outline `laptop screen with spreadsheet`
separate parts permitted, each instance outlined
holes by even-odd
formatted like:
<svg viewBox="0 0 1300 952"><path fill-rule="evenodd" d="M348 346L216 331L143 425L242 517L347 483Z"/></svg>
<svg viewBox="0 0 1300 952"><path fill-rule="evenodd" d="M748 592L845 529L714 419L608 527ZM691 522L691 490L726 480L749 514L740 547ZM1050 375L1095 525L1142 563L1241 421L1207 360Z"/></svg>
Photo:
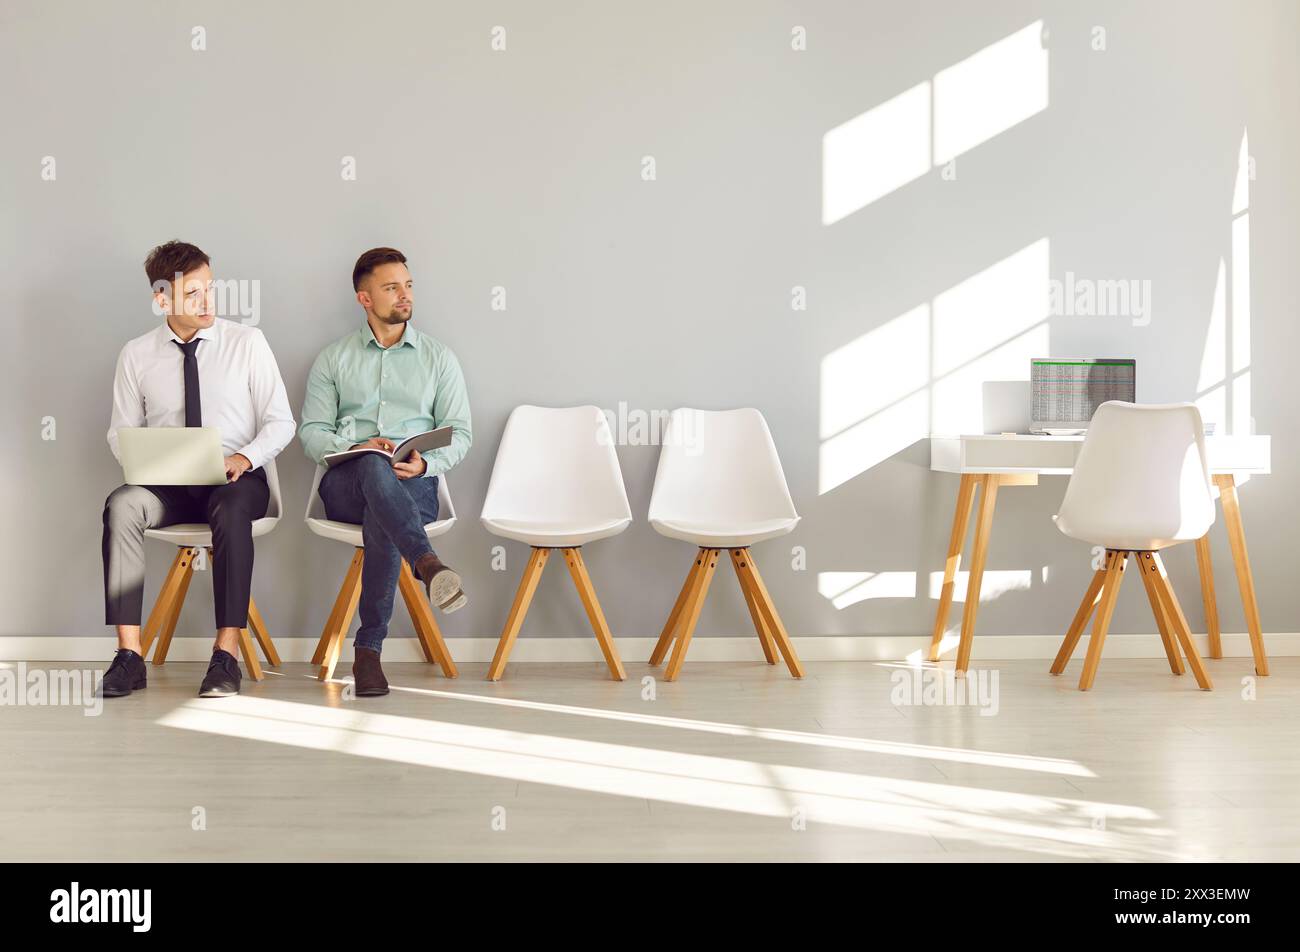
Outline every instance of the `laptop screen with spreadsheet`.
<svg viewBox="0 0 1300 952"><path fill-rule="evenodd" d="M1031 362L1031 433L1055 429L1083 429L1087 427L1096 408L1105 402L1113 400L1136 402L1135 375L1137 362L1133 359L1105 358L1033 358Z"/></svg>

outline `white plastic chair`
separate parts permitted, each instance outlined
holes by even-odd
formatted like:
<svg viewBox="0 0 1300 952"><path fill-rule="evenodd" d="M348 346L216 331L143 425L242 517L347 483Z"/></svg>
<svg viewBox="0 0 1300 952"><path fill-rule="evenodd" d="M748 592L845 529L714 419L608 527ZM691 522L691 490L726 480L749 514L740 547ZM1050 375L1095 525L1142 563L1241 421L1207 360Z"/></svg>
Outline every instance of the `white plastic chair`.
<svg viewBox="0 0 1300 952"><path fill-rule="evenodd" d="M659 665L672 644L674 649L665 676L671 682L678 676L722 549L728 550L767 663L776 664L775 643L794 678L804 677L804 670L748 549L752 544L790 533L799 521L767 423L759 410L748 408L715 412L685 408L673 411L665 431L649 511L649 522L661 535L697 544L699 550L652 654L650 664Z"/></svg>
<svg viewBox="0 0 1300 952"><path fill-rule="evenodd" d="M329 519L319 489L326 467L318 464L308 499L305 522L309 530L320 537L349 544L354 547L354 556L336 598L312 659L312 663L320 666L318 674L322 681L331 679L341 654L343 641L350 628L360 598L362 569L364 560L363 532L361 525ZM409 564L403 558L398 586L410 616L425 660L439 665L445 677L456 678L458 672L431 609L422 584L415 576ZM430 542L447 532L455 525L456 515L446 475L438 476L438 519L423 526Z"/></svg>
<svg viewBox="0 0 1300 952"><path fill-rule="evenodd" d="M142 633L142 658L147 656L156 633L158 638L153 664L159 666L165 663L177 622L194 570L194 562L204 549L210 559L213 545L211 527L206 523L179 523L163 527L146 529L144 536L177 545L177 552ZM264 465L269 492L267 515L252 522L252 535L255 539L274 530L282 515L282 498L275 461L271 460ZM248 622L270 666L278 667L281 662L254 599L249 595ZM243 628L240 635L241 652L250 677L257 681L265 679L251 642L248 628Z"/></svg>
<svg viewBox="0 0 1300 952"><path fill-rule="evenodd" d="M1097 570L1051 668L1051 674L1061 674L1095 608L1095 619L1079 687L1082 691L1091 688L1129 555L1133 555L1154 615L1172 672L1184 673L1177 645L1181 645L1201 689L1211 689L1211 683L1191 638L1190 630L1159 555L1161 549L1205 536L1215 518L1200 413L1193 404L1143 405L1108 401L1095 410L1055 522L1065 535L1105 549L1105 564Z"/></svg>
<svg viewBox="0 0 1300 952"><path fill-rule="evenodd" d="M527 543L532 549L488 674L488 680L500 680L551 550L561 549L613 679L624 680L626 676L581 553L581 545L621 533L633 521L612 436L605 415L595 406L552 408L523 405L511 411L498 450L481 517L484 527L494 535Z"/></svg>

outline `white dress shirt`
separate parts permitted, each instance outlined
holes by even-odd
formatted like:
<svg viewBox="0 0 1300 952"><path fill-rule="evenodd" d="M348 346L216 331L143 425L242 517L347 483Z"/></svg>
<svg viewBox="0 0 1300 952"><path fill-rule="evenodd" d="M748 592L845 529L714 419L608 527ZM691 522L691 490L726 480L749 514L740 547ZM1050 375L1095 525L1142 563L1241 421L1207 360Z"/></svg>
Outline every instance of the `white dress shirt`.
<svg viewBox="0 0 1300 952"><path fill-rule="evenodd" d="M224 455L243 454L256 469L275 457L293 439L295 423L275 358L262 332L254 327L218 318L211 327L198 331L195 337L203 341L196 349L203 425L219 429ZM177 345L180 340L165 321L162 325L127 343L119 354L114 383L111 423L107 436L112 453L120 460L116 430L122 427L184 427L185 419L183 353Z"/></svg>

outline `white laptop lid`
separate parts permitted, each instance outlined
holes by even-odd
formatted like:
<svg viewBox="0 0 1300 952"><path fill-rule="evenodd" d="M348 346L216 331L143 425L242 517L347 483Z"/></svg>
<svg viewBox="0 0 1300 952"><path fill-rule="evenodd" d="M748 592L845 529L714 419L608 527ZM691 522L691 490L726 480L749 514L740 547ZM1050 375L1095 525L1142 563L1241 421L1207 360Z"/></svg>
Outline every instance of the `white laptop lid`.
<svg viewBox="0 0 1300 952"><path fill-rule="evenodd" d="M220 485L227 482L219 430L214 427L128 427L117 430L120 457L127 485Z"/></svg>

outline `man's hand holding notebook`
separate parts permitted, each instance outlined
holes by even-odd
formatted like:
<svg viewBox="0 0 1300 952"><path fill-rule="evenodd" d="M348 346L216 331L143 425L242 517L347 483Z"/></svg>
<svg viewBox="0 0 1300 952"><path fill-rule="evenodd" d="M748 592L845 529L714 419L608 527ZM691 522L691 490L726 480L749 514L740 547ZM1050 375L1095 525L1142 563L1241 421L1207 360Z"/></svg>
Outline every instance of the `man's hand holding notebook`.
<svg viewBox="0 0 1300 952"><path fill-rule="evenodd" d="M396 461L407 461L412 453L419 454L449 445L451 441L452 429L449 425L409 436L401 442L396 444L384 437L375 437L344 451L324 455L323 462L328 467L332 467L367 454L377 454Z"/></svg>

